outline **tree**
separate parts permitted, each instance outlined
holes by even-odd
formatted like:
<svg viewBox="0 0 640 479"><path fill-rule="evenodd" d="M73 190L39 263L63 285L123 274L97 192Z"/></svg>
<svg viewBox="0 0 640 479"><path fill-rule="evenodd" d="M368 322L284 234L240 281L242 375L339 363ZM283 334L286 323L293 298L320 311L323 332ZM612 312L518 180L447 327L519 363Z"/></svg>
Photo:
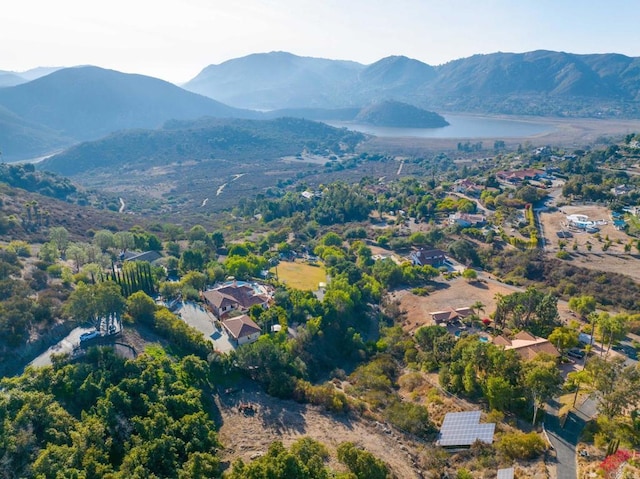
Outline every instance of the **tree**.
<svg viewBox="0 0 640 479"><path fill-rule="evenodd" d="M474 269L468 268L463 271L462 276L465 279L469 282L473 282L477 280L478 276L477 272Z"/></svg>
<svg viewBox="0 0 640 479"><path fill-rule="evenodd" d="M107 329L113 321L119 321L126 306L125 300L121 293L120 286L110 281L106 281L90 285L80 282L76 288L71 294L65 305L67 313L79 322L90 321L97 329L101 329L101 324L104 319Z"/></svg>
<svg viewBox="0 0 640 479"><path fill-rule="evenodd" d="M624 314L620 314L612 316L605 312L603 312L597 315L596 323L600 332L602 348L601 355L605 354L604 348L606 342L607 346L606 354L608 354L613 343L616 340L624 339L628 331L628 316Z"/></svg>
<svg viewBox="0 0 640 479"><path fill-rule="evenodd" d="M126 231L120 231L114 234L114 243L116 247L120 250L124 252L135 247L135 237L133 233Z"/></svg>
<svg viewBox="0 0 640 479"><path fill-rule="evenodd" d="M67 249L69 245L69 234L65 227L55 227L50 229L49 237L50 241L54 243L60 252L62 256L65 256Z"/></svg>
<svg viewBox="0 0 640 479"><path fill-rule="evenodd" d="M114 240L114 236L112 232L108 230L100 230L95 233L93 239L93 243L100 248L102 252L106 252L110 248L114 247L115 243Z"/></svg>
<svg viewBox="0 0 640 479"><path fill-rule="evenodd" d="M578 345L579 341L579 333L576 329L572 329L566 326L564 326L555 328L549 336L548 340L558 348L561 352L574 347Z"/></svg>
<svg viewBox="0 0 640 479"><path fill-rule="evenodd" d="M494 410L505 411L509 408L511 401L515 394L515 387L505 378L498 376L491 376L487 381L485 390L485 394L489 402L489 407Z"/></svg>
<svg viewBox="0 0 640 479"><path fill-rule="evenodd" d="M348 467L351 472L355 475L357 479L386 479L388 474L388 470L384 462L377 458L367 451L357 448L352 442L345 442L338 445L337 452L338 459Z"/></svg>
<svg viewBox="0 0 640 479"><path fill-rule="evenodd" d="M134 320L149 324L153 323L154 314L157 308L155 303L152 298L142 291L137 291L128 297L126 304L127 311Z"/></svg>
<svg viewBox="0 0 640 479"><path fill-rule="evenodd" d="M485 306L481 301L477 300L472 304L471 308L474 312L475 314L479 316L479 313L485 311Z"/></svg>
<svg viewBox="0 0 640 479"><path fill-rule="evenodd" d="M593 296L585 295L570 298L568 305L571 310L579 315L584 320L591 313L595 311L596 307L596 301Z"/></svg>
<svg viewBox="0 0 640 479"><path fill-rule="evenodd" d="M532 400L534 411L532 423L535 424L539 408L543 406L546 401L551 398L560 391L560 386L562 383L562 376L554 361L546 358L540 355L534 360L527 364L524 370L523 383Z"/></svg>
<svg viewBox="0 0 640 479"><path fill-rule="evenodd" d="M207 237L207 232L205 228L200 225L195 225L190 229L188 234L188 238L190 242L197 241L206 241Z"/></svg>
<svg viewBox="0 0 640 479"><path fill-rule="evenodd" d="M585 367L587 375L586 383L588 387L598 399L598 409L600 413L610 419L632 409L636 408L640 402L640 369L636 366L626 366L624 358L618 357L608 360L596 356L589 359Z"/></svg>
<svg viewBox="0 0 640 479"><path fill-rule="evenodd" d="M76 244L71 244L67 251L70 258L74 261L75 265L75 269L76 273L80 271L80 267L84 264L87 258L85 251L80 245Z"/></svg>

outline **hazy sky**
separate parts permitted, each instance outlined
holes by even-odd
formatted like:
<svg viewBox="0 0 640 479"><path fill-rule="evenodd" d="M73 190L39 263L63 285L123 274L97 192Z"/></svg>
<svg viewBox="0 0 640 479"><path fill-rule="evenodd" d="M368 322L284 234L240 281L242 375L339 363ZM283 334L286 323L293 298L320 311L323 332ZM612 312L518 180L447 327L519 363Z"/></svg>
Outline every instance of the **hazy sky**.
<svg viewBox="0 0 640 479"><path fill-rule="evenodd" d="M639 0L250 0L24 0L4 1L0 5L2 20L0 31L0 70L21 71L38 66L67 66L91 64L122 71L146 74L181 83L193 77L205 66L252 53L280 50L299 55L352 60L367 64L389 55L405 55L435 65L477 53L516 52L544 49L581 53L615 52L640 57Z"/></svg>

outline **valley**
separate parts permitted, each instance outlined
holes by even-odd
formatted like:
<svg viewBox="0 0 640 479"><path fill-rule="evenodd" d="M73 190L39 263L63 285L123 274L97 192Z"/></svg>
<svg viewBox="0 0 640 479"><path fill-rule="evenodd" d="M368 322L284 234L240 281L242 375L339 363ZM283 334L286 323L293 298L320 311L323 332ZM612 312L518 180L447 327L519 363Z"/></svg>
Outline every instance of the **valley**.
<svg viewBox="0 0 640 479"><path fill-rule="evenodd" d="M404 57L389 57L369 65L276 53L253 55L208 68L182 88L157 79L93 67L58 70L28 82L8 74L0 91L0 142L5 160L58 150L40 162L0 164L0 477L110 479L148 478L440 479L495 479L511 468L516 478L559 479L611 472L610 462L626 477L638 477L640 389L640 122L637 118L636 57L539 52L479 55L435 67ZM465 420L465 435L448 426ZM322 123L333 115L341 123Z"/></svg>

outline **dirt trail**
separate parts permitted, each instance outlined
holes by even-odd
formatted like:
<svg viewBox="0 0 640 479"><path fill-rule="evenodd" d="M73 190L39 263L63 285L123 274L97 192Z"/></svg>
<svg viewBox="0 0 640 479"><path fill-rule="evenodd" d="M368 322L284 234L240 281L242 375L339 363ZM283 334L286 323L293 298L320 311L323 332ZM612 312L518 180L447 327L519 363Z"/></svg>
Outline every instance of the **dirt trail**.
<svg viewBox="0 0 640 479"><path fill-rule="evenodd" d="M413 443L385 426L350 415L344 416L330 414L320 408L289 401L279 400L255 389L246 389L230 394L222 394L215 399L220 409L223 424L219 432L220 439L225 448L221 453L221 461L232 463L240 457L246 462L265 453L273 441L280 440L287 447L300 438L306 436L316 439L327 446L334 457L337 446L342 442L351 441L367 450L387 463L396 477L409 479L422 477L412 463L417 459L419 445ZM241 413L238 408L240 403L251 404L256 410L252 413ZM331 467L337 470L344 470L344 467L332 458Z"/></svg>

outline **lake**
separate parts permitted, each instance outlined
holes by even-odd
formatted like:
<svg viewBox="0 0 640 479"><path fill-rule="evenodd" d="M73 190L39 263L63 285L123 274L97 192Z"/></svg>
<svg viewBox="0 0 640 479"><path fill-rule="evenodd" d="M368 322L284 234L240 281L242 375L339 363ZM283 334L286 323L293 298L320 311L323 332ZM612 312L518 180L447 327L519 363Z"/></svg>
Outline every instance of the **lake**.
<svg viewBox="0 0 640 479"><path fill-rule="evenodd" d="M527 120L451 114L443 115L450 125L442 128L403 128L381 127L350 122L324 121L330 125L336 127L345 127L352 130L381 137L407 137L453 139L507 138L528 137L552 131L556 128L553 124L544 122L544 120Z"/></svg>

